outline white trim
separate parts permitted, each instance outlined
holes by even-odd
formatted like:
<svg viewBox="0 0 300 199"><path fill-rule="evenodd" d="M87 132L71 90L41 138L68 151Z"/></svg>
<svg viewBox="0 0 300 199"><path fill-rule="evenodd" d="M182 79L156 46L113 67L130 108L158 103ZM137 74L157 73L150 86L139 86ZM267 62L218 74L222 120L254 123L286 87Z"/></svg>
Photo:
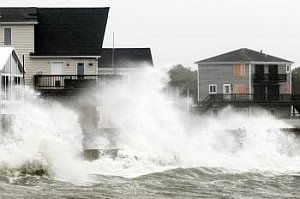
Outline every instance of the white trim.
<svg viewBox="0 0 300 199"><path fill-rule="evenodd" d="M249 74L249 86L248 84L249 88L249 94L252 94L252 67L251 62L248 66Z"/></svg>
<svg viewBox="0 0 300 199"><path fill-rule="evenodd" d="M47 59L49 58L54 59L69 58L77 58L81 59L79 58L90 59L96 59L102 57L100 56L44 56L30 55L30 58L35 59Z"/></svg>
<svg viewBox="0 0 300 199"><path fill-rule="evenodd" d="M197 93L198 103L200 100L200 74L199 67L197 67Z"/></svg>
<svg viewBox="0 0 300 199"><path fill-rule="evenodd" d="M2 43L3 41L3 46L9 46L7 47L12 46L13 41L12 43L13 40L12 35L13 30L11 26L4 26L3 29L3 39ZM8 28L11 30L10 33L10 45L6 45L5 42L5 29L9 29Z"/></svg>
<svg viewBox="0 0 300 199"><path fill-rule="evenodd" d="M76 68L75 66L76 70L75 68L77 76L78 74L78 70L77 66L78 68L78 63L83 63L84 69L84 74L82 75L85 75L86 69L86 65L85 61L80 62L82 61L77 61L76 64Z"/></svg>
<svg viewBox="0 0 300 199"><path fill-rule="evenodd" d="M289 73L290 79L290 93L288 94L292 94L293 92L292 79L292 72ZM290 69L291 71L291 67L290 65Z"/></svg>
<svg viewBox="0 0 300 199"><path fill-rule="evenodd" d="M5 25L34 25L39 23L37 22L0 22L1 26L2 24Z"/></svg>
<svg viewBox="0 0 300 199"><path fill-rule="evenodd" d="M233 92L231 91L232 87L231 84L225 83L227 84L223 84L223 94L230 94ZM226 91L225 87L228 86L229 86L229 93L224 92Z"/></svg>
<svg viewBox="0 0 300 199"><path fill-rule="evenodd" d="M208 87L209 94L217 94L217 84L209 84L209 89ZM215 92L211 92L210 90L212 90L210 88L214 86L215 88Z"/></svg>

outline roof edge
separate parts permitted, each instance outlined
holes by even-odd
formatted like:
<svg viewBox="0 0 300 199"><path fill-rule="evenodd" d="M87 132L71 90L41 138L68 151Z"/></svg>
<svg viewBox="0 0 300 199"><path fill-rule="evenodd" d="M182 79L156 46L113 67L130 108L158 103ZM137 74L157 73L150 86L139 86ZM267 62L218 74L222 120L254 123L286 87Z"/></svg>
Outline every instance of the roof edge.
<svg viewBox="0 0 300 199"><path fill-rule="evenodd" d="M243 61L229 62L203 62L199 61L201 62L194 62L194 64L203 65L214 65L229 64L242 64L240 63L247 64L285 64L290 63L288 64L293 64L295 63L290 61L282 62L267 62L251 61L246 61L248 62Z"/></svg>

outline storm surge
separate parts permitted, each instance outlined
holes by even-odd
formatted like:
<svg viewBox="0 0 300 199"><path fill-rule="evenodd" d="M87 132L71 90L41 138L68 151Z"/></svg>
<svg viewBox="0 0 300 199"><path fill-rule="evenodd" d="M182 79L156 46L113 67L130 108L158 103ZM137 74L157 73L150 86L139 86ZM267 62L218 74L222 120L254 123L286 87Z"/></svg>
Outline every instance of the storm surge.
<svg viewBox="0 0 300 199"><path fill-rule="evenodd" d="M103 93L99 106L104 107L103 117L117 128L117 134L114 138L114 146L111 145L110 140L100 136L98 148L120 147L122 157L113 161L101 158L93 163L102 168L101 173L107 175L120 175L128 177L135 177L143 174L181 167L185 168L200 167L224 168L224 171L228 170L236 172L247 172L253 170L281 173L282 172L299 172L300 140L293 134L284 133L279 130L289 126L282 121L276 119L262 110L250 116L246 114L236 112L230 107L225 108L217 117L188 115L188 99L164 93L163 89L169 79L164 73L155 69L148 69L131 77L129 83L112 86Z"/></svg>
<svg viewBox="0 0 300 199"><path fill-rule="evenodd" d="M96 94L95 106L100 107L101 113L101 119L108 123L116 131L112 134L103 135L99 132L91 144L98 149L119 149L116 157L102 157L93 161L87 161L82 156L84 134L79 121L79 113L57 102L53 102L36 97L27 97L23 103L18 105L21 112L11 117L9 128L1 132L0 147L0 175L9 176L12 180L14 176L35 175L44 175L57 180L78 183L97 182L97 176L116 176L130 178L140 178L144 175L174 169L183 168L200 168L206 172L211 170L227 173L255 172L279 174L284 173L298 173L300 169L300 140L293 134L288 134L280 131L280 128L289 127L285 123L274 118L262 111L256 115L250 116L235 112L229 107L223 110L218 117L201 116L195 116L188 114L187 107L189 99L171 95L165 93L164 88L168 78L165 73L156 69L146 69L142 72L138 72L131 76L129 82L117 83Z"/></svg>
<svg viewBox="0 0 300 199"><path fill-rule="evenodd" d="M18 101L11 101L12 105L17 107L16 112L11 115L3 115L5 127L1 130L0 149L0 174L9 176L11 180L18 176L35 175L41 175L52 176L58 179L63 180L71 181L78 178L81 174L78 169L81 167L82 163L80 156L79 156L82 151L82 131L78 121L78 115L73 111L56 102L51 102L40 98L37 93L28 88L25 89L26 97L22 102Z"/></svg>

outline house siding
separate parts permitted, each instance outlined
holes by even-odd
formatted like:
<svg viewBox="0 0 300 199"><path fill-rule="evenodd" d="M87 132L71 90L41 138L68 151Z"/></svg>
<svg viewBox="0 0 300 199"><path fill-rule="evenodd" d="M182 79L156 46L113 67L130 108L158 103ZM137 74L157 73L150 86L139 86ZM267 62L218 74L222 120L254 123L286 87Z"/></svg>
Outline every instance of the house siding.
<svg viewBox="0 0 300 199"><path fill-rule="evenodd" d="M30 69L27 69L30 71L31 75L32 76L36 74L37 73L41 73L44 75L51 75L51 63L54 62L63 62L63 74L66 75L76 75L77 73L77 63L81 63L84 62L85 64L85 75L96 75L97 73L97 63L96 59L57 59L59 58L54 59L54 58L49 59L45 59L33 58L35 59L30 59ZM89 65L91 62L92 66Z"/></svg>
<svg viewBox="0 0 300 199"><path fill-rule="evenodd" d="M12 27L12 45L15 49L18 56L21 61L23 61L23 56L24 54L25 72L26 70L25 77L25 81L26 85L33 86L33 76L38 73L46 74L51 75L51 62L64 62L63 70L63 74L68 75L77 75L77 62L85 62L85 75L96 75L98 70L97 67L97 63L96 59L65 59L54 58L44 59L34 58L34 59L30 57L30 53L34 53L34 25L23 25L17 24L19 25L0 25L0 42L4 41L4 27ZM89 66L89 62L93 64L93 66ZM69 63L69 66L66 64Z"/></svg>
<svg viewBox="0 0 300 199"><path fill-rule="evenodd" d="M238 77L234 77L233 74L233 64L220 64L218 65L200 65L198 66L199 88L199 101L202 101L205 97L209 95L209 84L216 84L217 86L217 94L222 94L223 92L223 84L232 84L230 85L239 84L243 84L246 86L246 90L248 93L249 89L249 65L244 66L246 67L245 76Z"/></svg>
<svg viewBox="0 0 300 199"><path fill-rule="evenodd" d="M32 79L32 73L30 73L30 69L31 61L29 57L30 53L34 52L34 25L22 25L18 24L20 25L1 25L0 28L0 42L4 41L4 28L7 27L11 27L12 29L12 42L11 46L13 46L21 62L23 62L23 56L24 54L25 69L26 73L25 74L25 79L26 85L29 79L33 80Z"/></svg>
<svg viewBox="0 0 300 199"><path fill-rule="evenodd" d="M198 65L199 95L199 101L202 101L209 93L209 84L217 84L217 94L223 94L223 84L232 84L230 85L238 84L242 84L246 85L246 89L247 93L253 93L253 74L255 74L255 64L251 64L251 70L250 81L249 78L249 64L246 64L246 72L245 76L239 77L233 77L233 64L220 64L216 65ZM286 64L278 64L278 74L287 74L287 82L280 82L276 84L280 86L280 94L291 94L291 89L286 89L291 86L291 73L286 73ZM268 74L268 67L269 66L265 65L265 74ZM249 91L249 85L251 85L251 89Z"/></svg>

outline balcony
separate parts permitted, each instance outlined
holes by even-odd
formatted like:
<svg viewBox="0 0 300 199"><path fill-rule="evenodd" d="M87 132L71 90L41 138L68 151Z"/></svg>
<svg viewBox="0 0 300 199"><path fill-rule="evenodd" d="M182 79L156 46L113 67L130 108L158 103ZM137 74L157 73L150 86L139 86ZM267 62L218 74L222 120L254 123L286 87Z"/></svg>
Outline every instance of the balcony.
<svg viewBox="0 0 300 199"><path fill-rule="evenodd" d="M98 75L35 75L34 78L34 84L35 88L40 90L43 89L85 89L94 87L100 89L102 89L106 87L113 82L118 81L122 81L124 76L120 75L110 74L102 74Z"/></svg>
<svg viewBox="0 0 300 199"><path fill-rule="evenodd" d="M256 83L273 83L286 82L287 80L287 75L285 74L253 74L253 82Z"/></svg>

